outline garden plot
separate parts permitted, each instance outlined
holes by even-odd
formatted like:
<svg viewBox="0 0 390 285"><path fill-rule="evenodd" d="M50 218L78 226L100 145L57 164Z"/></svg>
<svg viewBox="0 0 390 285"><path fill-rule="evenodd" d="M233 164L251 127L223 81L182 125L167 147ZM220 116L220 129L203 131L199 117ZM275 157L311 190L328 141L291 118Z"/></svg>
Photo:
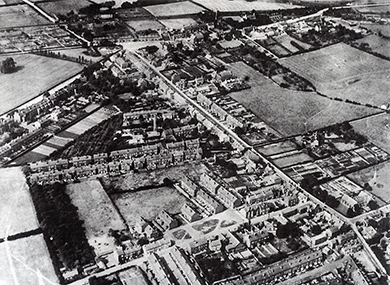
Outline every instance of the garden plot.
<svg viewBox="0 0 390 285"><path fill-rule="evenodd" d="M70 197L72 202L78 209L78 213L82 221L83 219L86 229L86 235L88 239L103 236L109 232L109 229L118 230L123 230L127 228L124 222L107 194L98 180L90 180L79 183L69 184L67 187L67 193Z"/></svg>

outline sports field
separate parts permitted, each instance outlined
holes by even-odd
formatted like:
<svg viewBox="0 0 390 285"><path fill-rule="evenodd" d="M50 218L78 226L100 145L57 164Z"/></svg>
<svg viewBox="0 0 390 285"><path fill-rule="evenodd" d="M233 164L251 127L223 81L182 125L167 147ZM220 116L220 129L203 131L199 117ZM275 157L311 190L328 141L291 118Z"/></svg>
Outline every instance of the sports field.
<svg viewBox="0 0 390 285"><path fill-rule="evenodd" d="M283 65L309 81L316 87L318 91L333 98L337 97L344 100L348 99L354 101L364 104L370 103L378 106L388 101L388 91L390 87L387 77L390 71L390 62L354 48L344 43L339 43L322 49L278 60Z"/></svg>
<svg viewBox="0 0 390 285"><path fill-rule="evenodd" d="M312 92L301 92L285 89L280 87L271 80L252 68L241 62L229 64L229 68L240 78L249 76L248 83L252 88L229 94L230 96L250 110L267 124L286 136L294 135L321 128L329 125L363 117L378 111L362 106L358 106L325 98Z"/></svg>
<svg viewBox="0 0 390 285"><path fill-rule="evenodd" d="M4 113L29 100L37 96L41 93L51 88L79 72L82 70L83 66L77 63L58 59L29 54L20 54L16 55L12 55L12 57L16 63L17 71L9 74L0 73L0 97L1 101L0 110L0 114ZM0 61L4 60L8 56L0 56Z"/></svg>
<svg viewBox="0 0 390 285"><path fill-rule="evenodd" d="M67 193L70 197L72 202L78 209L78 213L81 220L83 219L86 230L86 235L88 239L102 236L108 233L109 229L120 230L127 229L119 214L106 193L101 184L98 180L89 180L80 183L76 183L67 185Z"/></svg>
<svg viewBox="0 0 390 285"><path fill-rule="evenodd" d="M231 12L250 11L254 10L265 11L274 10L289 9L298 8L299 6L287 4L279 3L264 1L256 1L234 0L235 1L227 0L217 0L219 1L211 0L194 0L194 2L204 6L209 9L214 11L227 12Z"/></svg>
<svg viewBox="0 0 390 285"><path fill-rule="evenodd" d="M145 11L146 10L154 16L157 17L178 16L183 15L196 14L200 12L205 10L205 9L189 1L183 1L183 2L164 4L148 6L144 7Z"/></svg>
<svg viewBox="0 0 390 285"><path fill-rule="evenodd" d="M3 238L9 235L13 235L37 229L39 226L34 206L31 199L28 185L27 184L26 179L20 167L14 167L10 168L0 168L0 238Z"/></svg>
<svg viewBox="0 0 390 285"><path fill-rule="evenodd" d="M379 115L352 122L351 125L353 126L354 130L363 135L367 137L369 141L370 141L379 147L388 152L390 152L390 114L382 114Z"/></svg>
<svg viewBox="0 0 390 285"><path fill-rule="evenodd" d="M16 5L14 6L8 6L0 7L0 28L20 27L22 26L39 25L51 23L35 11L28 5Z"/></svg>
<svg viewBox="0 0 390 285"><path fill-rule="evenodd" d="M0 243L0 285L35 285L39 284L46 285L57 285L59 282L54 270L52 262L42 234L23 238L13 241Z"/></svg>

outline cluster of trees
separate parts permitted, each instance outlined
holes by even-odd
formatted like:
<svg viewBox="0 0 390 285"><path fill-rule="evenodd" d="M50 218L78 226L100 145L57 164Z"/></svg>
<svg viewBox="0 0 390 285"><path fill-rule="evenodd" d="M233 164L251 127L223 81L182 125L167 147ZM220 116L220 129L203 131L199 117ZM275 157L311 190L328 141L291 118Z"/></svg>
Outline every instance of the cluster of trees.
<svg viewBox="0 0 390 285"><path fill-rule="evenodd" d="M30 186L30 190L37 213L38 219L51 253L57 257L58 262L70 270L77 268L81 269L83 266L94 262L94 256L93 251L87 240L83 223L79 218L76 207L71 203L70 197L66 193L66 187L64 184L56 183L52 185L42 185L34 184Z"/></svg>
<svg viewBox="0 0 390 285"><path fill-rule="evenodd" d="M326 128L325 131L329 134L333 133L339 136L347 143L353 142L355 145L360 146L364 144L368 141L366 137L356 132L350 124L349 122L344 122L342 123L333 125Z"/></svg>
<svg viewBox="0 0 390 285"><path fill-rule="evenodd" d="M0 71L5 74L14 72L15 70L16 72L16 63L12 57L7 57L6 59L1 62Z"/></svg>

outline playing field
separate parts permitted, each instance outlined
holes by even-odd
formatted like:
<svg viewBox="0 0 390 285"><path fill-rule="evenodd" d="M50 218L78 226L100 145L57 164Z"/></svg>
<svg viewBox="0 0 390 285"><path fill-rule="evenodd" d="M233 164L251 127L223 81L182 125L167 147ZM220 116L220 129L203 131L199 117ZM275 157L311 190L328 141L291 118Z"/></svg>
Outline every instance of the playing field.
<svg viewBox="0 0 390 285"><path fill-rule="evenodd" d="M294 91L282 88L266 77L252 68L241 62L229 64L229 68L240 78L247 76L250 78L248 83L252 88L228 94L233 98L245 106L260 118L267 124L286 136L294 135L321 128L333 124L365 116L377 112L373 109L328 99L311 92L302 92Z"/></svg>
<svg viewBox="0 0 390 285"><path fill-rule="evenodd" d="M390 178L389 174L390 168L390 162L386 162L362 170L348 175L348 178L352 179L356 183L363 187L367 182L372 188L371 193L380 199L383 203L390 204Z"/></svg>
<svg viewBox="0 0 390 285"><path fill-rule="evenodd" d="M36 5L41 8L46 12L50 14L59 15L65 15L70 12L73 11L77 13L81 8L88 6L92 3L86 0L57 0L55 1L45 2L41 2Z"/></svg>
<svg viewBox="0 0 390 285"><path fill-rule="evenodd" d="M352 122L351 125L353 126L354 130L363 135L367 137L368 140L372 142L379 147L388 152L390 152L390 114L382 114L376 116Z"/></svg>
<svg viewBox="0 0 390 285"><path fill-rule="evenodd" d="M146 19L144 20L135 20L127 21L126 24L132 28L137 32L140 31L144 31L149 29L154 30L164 29L164 27L159 21L150 19L151 20Z"/></svg>
<svg viewBox="0 0 390 285"><path fill-rule="evenodd" d="M184 1L182 2L165 4L148 6L144 7L144 9L151 13L153 16L157 17L178 16L183 15L196 14L204 10L205 9L189 1Z"/></svg>
<svg viewBox="0 0 390 285"><path fill-rule="evenodd" d="M39 226L34 207L30 196L29 189L24 175L21 168L17 167L13 167L11 168L1 168L0 171L0 238L3 238L9 235L13 235L37 229Z"/></svg>
<svg viewBox="0 0 390 285"><path fill-rule="evenodd" d="M176 19L163 19L159 21L167 28L170 29L180 29L188 27L192 27L197 26L197 22L194 19L190 18L180 18Z"/></svg>
<svg viewBox="0 0 390 285"><path fill-rule="evenodd" d="M254 10L265 11L274 10L289 9L298 8L298 6L287 4L271 2L263 1L254 1L236 0L230 1L232 0L217 0L219 1L211 0L194 0L194 2L204 6L209 9L214 11L227 12L231 12L250 11Z"/></svg>
<svg viewBox="0 0 390 285"><path fill-rule="evenodd" d="M10 6L0 7L0 28L20 27L22 26L39 25L51 23L35 11L28 5L17 5L15 6Z"/></svg>
<svg viewBox="0 0 390 285"><path fill-rule="evenodd" d="M160 187L152 189L133 192L129 192L110 195L129 226L134 225L139 218L142 217L149 220L155 218L163 209L172 214L179 213L186 200L186 198L179 193L175 188Z"/></svg>
<svg viewBox="0 0 390 285"><path fill-rule="evenodd" d="M127 229L119 214L106 193L101 184L98 180L89 180L79 183L69 184L67 187L67 193L70 197L72 202L78 209L78 213L82 221L83 219L86 230L86 237L89 239L102 236L108 233L109 229L118 230Z"/></svg>
<svg viewBox="0 0 390 285"><path fill-rule="evenodd" d="M42 234L12 241L0 243L0 285L35 285L39 284L46 285L53 285L60 284L54 270L53 265Z"/></svg>
<svg viewBox="0 0 390 285"><path fill-rule="evenodd" d="M12 55L12 57L15 61L17 66L17 71L10 74L6 74L0 73L0 97L1 101L0 110L0 114L4 113L14 108L35 97L41 93L60 83L70 77L81 71L83 67L80 64L68 61L29 54L21 54L17 55ZM7 56L0 56L0 61L4 60Z"/></svg>
<svg viewBox="0 0 390 285"><path fill-rule="evenodd" d="M368 103L376 105L381 105L388 101L388 92L390 85L386 77L390 71L390 62L382 59L349 46L343 43L335 44L318 50L278 60L283 65L309 81L316 87L318 91L333 98L347 99L365 104Z"/></svg>

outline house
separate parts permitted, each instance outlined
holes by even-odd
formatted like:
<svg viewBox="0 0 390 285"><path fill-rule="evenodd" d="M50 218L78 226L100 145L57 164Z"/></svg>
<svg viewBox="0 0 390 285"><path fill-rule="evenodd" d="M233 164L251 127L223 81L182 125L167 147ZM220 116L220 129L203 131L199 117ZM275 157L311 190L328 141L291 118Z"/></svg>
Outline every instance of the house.
<svg viewBox="0 0 390 285"><path fill-rule="evenodd" d="M216 214L221 212L225 210L224 206L220 203L210 194L205 190L201 188L200 188L197 193L196 198L199 202L205 206L206 210L212 214Z"/></svg>
<svg viewBox="0 0 390 285"><path fill-rule="evenodd" d="M198 213L196 209L187 202L182 206L181 210L181 214L184 218L186 220L189 222L194 222L199 220L202 219L202 216Z"/></svg>
<svg viewBox="0 0 390 285"><path fill-rule="evenodd" d="M236 208L242 205L243 203L242 199L239 197L237 196L240 194L234 194L231 192L226 188L222 186L218 186L216 190L217 197L221 199L224 204L227 208Z"/></svg>
<svg viewBox="0 0 390 285"><path fill-rule="evenodd" d="M175 228L178 226L179 226L179 222L168 213L164 210L162 210L155 219L155 222L161 227L162 231L164 231Z"/></svg>
<svg viewBox="0 0 390 285"><path fill-rule="evenodd" d="M219 182L210 175L204 172L204 173L201 174L200 179L200 183L208 190L212 193L216 194L216 189L222 184Z"/></svg>
<svg viewBox="0 0 390 285"><path fill-rule="evenodd" d="M91 164L93 161L93 157L91 155L88 155L84 156L74 157L69 160L70 163L75 167L86 166L84 165Z"/></svg>
<svg viewBox="0 0 390 285"><path fill-rule="evenodd" d="M180 182L180 185L182 189L192 196L196 196L197 191L199 187L194 181L193 179L188 177L189 176L185 176Z"/></svg>
<svg viewBox="0 0 390 285"><path fill-rule="evenodd" d="M242 235L243 241L248 248L252 248L252 249L261 244L268 241L269 240L269 236L268 231L260 230L257 229L252 231L245 230L244 234Z"/></svg>
<svg viewBox="0 0 390 285"><path fill-rule="evenodd" d="M93 159L94 163L106 163L108 159L108 154L106 153L98 153L100 154L95 154L93 155Z"/></svg>

